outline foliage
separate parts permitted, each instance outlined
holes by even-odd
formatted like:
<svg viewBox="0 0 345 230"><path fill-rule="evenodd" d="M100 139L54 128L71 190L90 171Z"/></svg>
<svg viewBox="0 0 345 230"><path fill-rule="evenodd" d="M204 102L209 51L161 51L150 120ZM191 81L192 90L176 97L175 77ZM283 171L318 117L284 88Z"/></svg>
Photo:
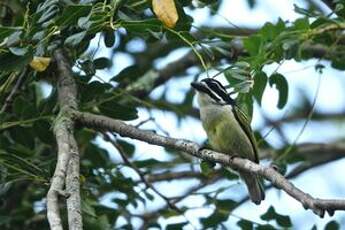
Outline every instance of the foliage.
<svg viewBox="0 0 345 230"><path fill-rule="evenodd" d="M222 1L202 0L195 4L188 0L167 2L173 5L173 20L167 22L163 10L151 6L159 1L109 0L88 0L82 1L62 0L12 0L0 5L0 100L3 105L8 104L7 99L21 74L25 74L19 91L4 112L0 114L0 169L1 229L47 229L48 225L45 216L46 208L43 203L56 162L57 148L51 126L58 111L56 86L54 80L54 62L51 58L55 49L62 46L68 49L71 60L74 64L74 74L78 85L80 110L127 121L132 121L140 117L140 109L171 111L180 119L191 115L193 92L189 90L179 104L168 101L165 91L159 98L150 97L150 92L173 77L186 76L188 67L197 66L197 75L204 73L210 75L212 70L216 70L216 76L224 75L234 93L238 93L237 100L243 110L251 117L254 103L260 104L267 86L275 88L280 95L276 107L283 110L289 100L289 87L287 79L278 69L270 75L265 72L265 66L274 63L281 65L285 60L305 61L315 57L329 60L334 69L345 70L345 49L342 31L345 27L344 2L338 1L335 13L330 16L312 9L295 7L301 17L290 23L281 19L274 23L268 22L255 33L242 39L243 50L237 52L233 45L237 38L226 30L220 32L204 27L193 27L193 16L186 14L198 8L209 8L211 13L216 15ZM82 210L85 229L111 229L123 224L122 229L136 228L132 221L140 215L131 213L141 207L149 207L158 199L153 190L143 186L143 182L127 174L130 166L120 160L113 158L107 149L99 144L100 135L94 131L77 127L76 137L81 155ZM116 137L117 143L121 146L129 160L147 177L164 172L173 172L183 167L189 170L194 168L192 161L168 149L169 160L164 161L153 158L145 159L138 157L140 150L132 141ZM205 201L204 206L212 209L212 214L199 220L203 228L217 228L224 224L240 204L236 200L219 198L219 194L232 189L223 187L214 192L206 192L202 194ZM240 218L236 224L243 229L261 229L290 228L292 224L289 216L279 214L272 206L261 217L260 223ZM196 61L187 60L181 68L176 65L164 72L154 67L157 60L182 47L188 48ZM224 183L233 183L238 177L208 162L202 162L199 178L202 183L210 183L215 171L221 172ZM141 218L147 226L162 228L157 222L159 217L166 219L182 214L164 207L157 213L141 213ZM133 60L133 64L125 68L116 67L112 58L117 53L124 53ZM102 79L97 74L115 67L122 71L106 80ZM146 48L142 51L134 51L129 47L134 40L140 40ZM190 224L188 220L167 225L166 229L179 229ZM110 201L112 208L100 201L110 193L117 195ZM283 168L294 162L290 156L279 161ZM101 48L111 52L109 57L95 55ZM330 222L325 229L338 229L338 223ZM323 53L315 53L314 46L323 48ZM253 8L257 1L248 0L248 5ZM285 151L276 151L276 158ZM319 64L315 68L322 71L323 66ZM182 207L184 214L190 207ZM45 96L49 86L52 92ZM266 143L267 148L273 147Z"/></svg>

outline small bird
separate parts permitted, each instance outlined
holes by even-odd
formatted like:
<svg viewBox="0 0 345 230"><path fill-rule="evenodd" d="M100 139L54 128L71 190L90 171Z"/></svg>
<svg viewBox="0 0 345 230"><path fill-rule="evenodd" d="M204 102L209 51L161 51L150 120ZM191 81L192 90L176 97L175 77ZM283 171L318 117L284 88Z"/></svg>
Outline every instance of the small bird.
<svg viewBox="0 0 345 230"><path fill-rule="evenodd" d="M251 129L250 124L244 113L239 109L235 102L227 92L224 86L217 80L211 78L207 78L197 82L192 82L191 85L197 92L197 99L200 109L200 115L203 126L207 134L210 146L214 150L231 155L245 158L257 163L259 163L257 148L254 135ZM244 181L247 186L250 198L255 204L260 204L265 197L264 191L259 177L252 173L241 171L239 171L240 176Z"/></svg>

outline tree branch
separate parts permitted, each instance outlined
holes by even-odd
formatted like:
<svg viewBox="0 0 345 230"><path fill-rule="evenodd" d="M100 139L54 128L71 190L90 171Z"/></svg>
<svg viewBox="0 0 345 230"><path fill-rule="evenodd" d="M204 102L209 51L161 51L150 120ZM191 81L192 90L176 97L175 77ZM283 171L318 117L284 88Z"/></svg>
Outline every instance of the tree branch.
<svg viewBox="0 0 345 230"><path fill-rule="evenodd" d="M133 126L125 124L124 122L99 115L95 115L88 113L83 113L75 111L74 114L77 121L86 126L92 128L116 132L122 136L140 140L152 144L174 149L188 153L196 157L229 166L236 170L242 170L260 175L271 182L275 186L283 190L302 204L304 208L311 210L322 218L326 210L331 216L336 210L345 210L345 200L339 200L317 199L306 193L296 187L274 169L270 167L265 167L245 159L234 157L221 153L209 150L200 150L200 146L193 142L187 140L164 137L149 131L140 130Z"/></svg>
<svg viewBox="0 0 345 230"><path fill-rule="evenodd" d="M54 57L57 64L57 76L58 102L60 107L60 111L54 123L54 132L58 148L57 164L52 178L50 187L47 194L47 214L50 228L54 230L62 230L63 228L59 210L58 197L60 195L68 196L67 201L67 205L69 229L78 230L82 230L82 222L80 202L79 167L79 155L77 145L73 135L74 131L74 122L71 111L77 109L77 88L71 70L71 66L63 50L59 49L54 52ZM66 191L63 191L65 183L66 179ZM68 172L67 178L65 177Z"/></svg>

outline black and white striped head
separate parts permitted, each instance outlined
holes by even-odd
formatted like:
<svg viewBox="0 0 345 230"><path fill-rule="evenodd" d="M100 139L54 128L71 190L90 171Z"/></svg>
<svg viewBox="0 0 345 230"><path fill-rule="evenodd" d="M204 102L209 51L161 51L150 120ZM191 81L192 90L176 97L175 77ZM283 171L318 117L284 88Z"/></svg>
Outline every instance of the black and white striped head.
<svg viewBox="0 0 345 230"><path fill-rule="evenodd" d="M207 79L204 79L199 82L192 82L191 85L194 89L198 91L200 95L206 95L215 103L222 105L226 105L226 104L230 105L234 105L236 103L235 102L230 96L227 92L224 86L218 81L214 79L210 78L205 78Z"/></svg>

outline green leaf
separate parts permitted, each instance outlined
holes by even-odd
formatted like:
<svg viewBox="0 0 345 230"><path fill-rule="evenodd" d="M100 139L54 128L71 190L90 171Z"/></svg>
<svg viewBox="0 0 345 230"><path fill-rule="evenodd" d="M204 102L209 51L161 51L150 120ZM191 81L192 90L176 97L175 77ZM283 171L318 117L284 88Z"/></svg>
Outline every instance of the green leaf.
<svg viewBox="0 0 345 230"><path fill-rule="evenodd" d="M138 113L137 109L133 106L120 104L117 100L111 100L113 101L109 101L102 103L103 104L99 105L99 109L102 114L116 119L127 120L133 120L137 118L138 118Z"/></svg>
<svg viewBox="0 0 345 230"><path fill-rule="evenodd" d="M61 26L68 26L72 24L77 24L79 18L85 16L89 14L92 8L92 5L84 5L78 4L80 5L68 5L64 10L61 16L57 19L56 24L56 25Z"/></svg>
<svg viewBox="0 0 345 230"><path fill-rule="evenodd" d="M36 121L33 126L33 130L38 138L43 142L49 145L55 141L54 136L51 129L51 125L49 122L45 121Z"/></svg>
<svg viewBox="0 0 345 230"><path fill-rule="evenodd" d="M46 8L43 12L42 10L42 15L40 17L37 21L38 24L41 24L46 22L54 17L59 11L59 7L56 5L51 5L50 7L46 7Z"/></svg>
<svg viewBox="0 0 345 230"><path fill-rule="evenodd" d="M26 54L27 55L22 56L18 56L11 53L8 53L0 54L0 61L1 59L0 66L0 71L20 71L32 60L33 56L31 51Z"/></svg>
<svg viewBox="0 0 345 230"><path fill-rule="evenodd" d="M82 85L81 92L81 99L82 103L99 100L100 97L104 95L102 94L111 87L109 84L100 82L98 81L93 81L86 85Z"/></svg>
<svg viewBox="0 0 345 230"><path fill-rule="evenodd" d="M82 212L88 215L93 217L97 217L95 210L92 206L91 202L87 199L83 199L81 202L81 208Z"/></svg>
<svg viewBox="0 0 345 230"><path fill-rule="evenodd" d="M253 113L253 99L251 94L249 93L241 93L237 96L236 101L236 103L240 109L242 113L246 116L247 122L251 122Z"/></svg>
<svg viewBox="0 0 345 230"><path fill-rule="evenodd" d="M339 222L338 224L337 222L333 220L333 221L328 222L324 229L325 230L339 230L340 228Z"/></svg>
<svg viewBox="0 0 345 230"><path fill-rule="evenodd" d="M262 71L261 71L257 73L256 73L254 77L254 84L253 88L252 93L255 98L260 106L261 106L262 97L266 86L267 84L268 78L266 74Z"/></svg>
<svg viewBox="0 0 345 230"><path fill-rule="evenodd" d="M70 36L66 38L65 42L63 43L67 46L74 47L80 45L81 41L84 39L87 33L86 31L82 31L82 32L77 33Z"/></svg>
<svg viewBox="0 0 345 230"><path fill-rule="evenodd" d="M112 229L107 216L106 215L102 215L97 218L97 227L95 226L97 228L92 228L95 230L110 230Z"/></svg>
<svg viewBox="0 0 345 230"><path fill-rule="evenodd" d="M238 180L239 178L240 177L236 174L232 172L228 169L227 168L223 168L222 171L223 176L229 180Z"/></svg>
<svg viewBox="0 0 345 230"><path fill-rule="evenodd" d="M211 174L215 165L213 162L203 160L202 162L201 160L200 167L202 174L206 176L210 174L210 172Z"/></svg>
<svg viewBox="0 0 345 230"><path fill-rule="evenodd" d="M283 227L291 227L292 225L290 218L288 215L284 215L278 214L275 210L273 206L270 206L266 213L260 216L262 220L268 221L273 220L274 220L278 223L277 224Z"/></svg>
<svg viewBox="0 0 345 230"><path fill-rule="evenodd" d="M228 213L219 212L217 209L211 215L205 218L201 218L200 221L202 224L204 228L204 229L209 228L215 227L219 225L221 223L227 220L229 216Z"/></svg>
<svg viewBox="0 0 345 230"><path fill-rule="evenodd" d="M127 85L132 82L136 80L142 76L145 72L144 70L137 65L134 65L127 67L120 71L115 77L111 78L111 81L114 81Z"/></svg>
<svg viewBox="0 0 345 230"><path fill-rule="evenodd" d="M181 222L183 223L170 224L166 226L166 230L179 230L183 229L184 226L188 224L188 222Z"/></svg>
<svg viewBox="0 0 345 230"><path fill-rule="evenodd" d="M20 31L23 28L19 27L11 27L1 26L0 24L0 42L4 39L12 34L12 33Z"/></svg>
<svg viewBox="0 0 345 230"><path fill-rule="evenodd" d="M237 222L237 224L241 229L242 230L252 230L253 228L253 222L243 219L241 219L241 220Z"/></svg>
<svg viewBox="0 0 345 230"><path fill-rule="evenodd" d="M148 91L152 89L155 83L156 79L160 76L157 70L154 70L152 69L148 71L136 81L129 85L126 89L130 91L133 90L144 90Z"/></svg>
<svg viewBox="0 0 345 230"><path fill-rule="evenodd" d="M127 154L131 157L132 157L135 151L135 146L132 144L122 140L119 140L117 141L120 146L121 144L121 146L124 150L126 154Z"/></svg>
<svg viewBox="0 0 345 230"><path fill-rule="evenodd" d="M135 33L136 34L149 33L150 31L155 32L161 32L162 30L162 25L160 21L156 19L146 19L148 20L132 21L125 21L121 22L121 25L129 32Z"/></svg>
<svg viewBox="0 0 345 230"><path fill-rule="evenodd" d="M12 54L19 56L23 56L29 51L29 47L23 47L25 48L19 47L10 47L9 50L10 50Z"/></svg>
<svg viewBox="0 0 345 230"><path fill-rule="evenodd" d="M216 201L215 205L216 203L217 211L219 211L230 212L232 209L236 207L237 202L234 202L236 201L229 199L225 199L227 200L216 200Z"/></svg>
<svg viewBox="0 0 345 230"><path fill-rule="evenodd" d="M157 165L164 163L164 162L156 160L157 159L150 159L146 160L136 161L134 163L138 168L142 168L146 167L150 168Z"/></svg>
<svg viewBox="0 0 345 230"><path fill-rule="evenodd" d="M110 48L114 46L115 42L115 32L112 30L106 30L106 32L104 34L104 42L106 47Z"/></svg>
<svg viewBox="0 0 345 230"><path fill-rule="evenodd" d="M93 63L95 67L95 69L103 69L108 68L110 67L112 63L111 60L107 59L109 58L102 57L100 58L98 58L93 61Z"/></svg>
<svg viewBox="0 0 345 230"><path fill-rule="evenodd" d="M108 152L104 149L92 143L89 143L84 151L84 159L90 161L88 162L93 165L91 166L97 168L105 167L110 163L109 159L110 160Z"/></svg>
<svg viewBox="0 0 345 230"><path fill-rule="evenodd" d="M22 38L23 32L24 31L17 31L13 33L8 37L8 38L6 42L7 47L14 46L18 45L18 42L19 44Z"/></svg>
<svg viewBox="0 0 345 230"><path fill-rule="evenodd" d="M254 229L257 230L277 230L277 228L269 224L265 224L263 225L259 225Z"/></svg>
<svg viewBox="0 0 345 230"><path fill-rule="evenodd" d="M280 110L281 109L286 105L288 98L288 83L286 79L282 74L276 73L274 74L272 74L269 79L269 83L271 87L272 87L274 84L279 93L279 98L277 106Z"/></svg>
<svg viewBox="0 0 345 230"><path fill-rule="evenodd" d="M244 39L244 47L250 54L252 56L258 55L260 51L262 44L263 44L262 37L258 35L255 35L248 38Z"/></svg>

